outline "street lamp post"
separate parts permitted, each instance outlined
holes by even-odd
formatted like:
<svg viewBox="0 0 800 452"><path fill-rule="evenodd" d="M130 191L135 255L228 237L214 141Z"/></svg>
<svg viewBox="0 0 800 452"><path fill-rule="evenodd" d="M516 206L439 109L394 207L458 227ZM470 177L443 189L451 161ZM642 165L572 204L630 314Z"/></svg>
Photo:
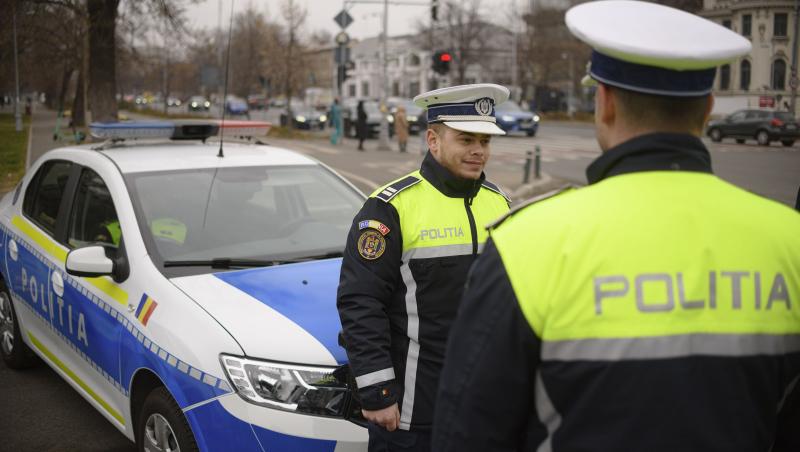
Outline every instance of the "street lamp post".
<svg viewBox="0 0 800 452"><path fill-rule="evenodd" d="M798 69L797 65L798 51L798 29L800 25L800 0L795 0L795 18L793 34L792 62L790 84L791 91L790 110L794 117L796 110L796 103L798 84Z"/></svg>
<svg viewBox="0 0 800 452"><path fill-rule="evenodd" d="M15 76L16 97L15 98L15 129L18 133L22 131L22 122L21 113L19 105L20 101L20 95L19 76L17 38L16 13L16 3L14 9L12 16L13 26L13 37Z"/></svg>
<svg viewBox="0 0 800 452"><path fill-rule="evenodd" d="M387 116L388 108L386 108L388 85L388 10L389 0L384 0L383 22L382 43L382 86L380 100L381 125L379 135L378 150L390 150L389 137L389 126Z"/></svg>

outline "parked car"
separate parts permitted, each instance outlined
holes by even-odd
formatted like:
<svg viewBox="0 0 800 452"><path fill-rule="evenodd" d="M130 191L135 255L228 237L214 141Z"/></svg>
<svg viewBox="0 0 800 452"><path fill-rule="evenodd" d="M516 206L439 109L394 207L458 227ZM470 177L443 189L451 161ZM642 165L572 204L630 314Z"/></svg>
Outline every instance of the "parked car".
<svg viewBox="0 0 800 452"><path fill-rule="evenodd" d="M297 129L310 130L320 130L324 129L328 119L326 113L317 110L307 105L298 105L292 104L292 126ZM288 124L287 115L285 111L280 114L280 124L285 127Z"/></svg>
<svg viewBox="0 0 800 452"><path fill-rule="evenodd" d="M261 94L252 94L247 96L247 103L250 110L264 110L268 109L268 101L266 96Z"/></svg>
<svg viewBox="0 0 800 452"><path fill-rule="evenodd" d="M233 95L229 95L225 100L224 107L227 114L234 116L241 115L249 117L249 110L247 102L243 99Z"/></svg>
<svg viewBox="0 0 800 452"><path fill-rule="evenodd" d="M785 146L792 146L796 139L800 138L800 125L792 114L788 112L749 109L737 111L722 119L709 121L706 134L716 143L727 137L734 138L736 142L742 144L748 139L755 139L759 145L768 146L771 141L779 141Z"/></svg>
<svg viewBox="0 0 800 452"><path fill-rule="evenodd" d="M390 113L387 118L390 124L393 124L394 118L398 106L404 106L406 113L406 118L409 125L409 133L415 135L420 133L426 126L425 110L414 104L411 99L395 98L387 98L387 105ZM394 135L394 128L390 126L390 135Z"/></svg>
<svg viewBox="0 0 800 452"><path fill-rule="evenodd" d="M209 111L211 104L209 100L202 96L192 96L188 102L188 107L189 111Z"/></svg>
<svg viewBox="0 0 800 452"><path fill-rule="evenodd" d="M355 137L357 134L356 124L357 118L357 108L358 100L354 98L346 99L342 104L342 111L345 136ZM381 124L382 116L378 102L371 100L364 100L364 108L367 115L367 125L369 133L369 137L373 137L378 136Z"/></svg>
<svg viewBox="0 0 800 452"><path fill-rule="evenodd" d="M537 133L540 119L539 115L533 112L523 110L514 100L508 100L496 106L495 105L496 120L496 124L506 132L524 132L527 136L532 137Z"/></svg>
<svg viewBox="0 0 800 452"><path fill-rule="evenodd" d="M335 303L342 255L351 221L366 197L325 165L300 153L264 145L226 141L222 158L219 144L206 141L220 130L220 124L152 122L92 123L91 132L106 143L54 149L36 160L15 190L0 199L0 355L7 366L20 371L44 361L140 450L269 451L365 451L368 439L359 404L353 395L346 354L337 339L341 326ZM226 120L225 135L265 135L269 124Z"/></svg>

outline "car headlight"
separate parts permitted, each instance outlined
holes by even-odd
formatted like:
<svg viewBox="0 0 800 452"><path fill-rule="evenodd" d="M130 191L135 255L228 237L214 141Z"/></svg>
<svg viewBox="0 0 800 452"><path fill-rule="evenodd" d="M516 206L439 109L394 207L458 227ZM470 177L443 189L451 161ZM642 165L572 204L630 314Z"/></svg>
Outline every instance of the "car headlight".
<svg viewBox="0 0 800 452"><path fill-rule="evenodd" d="M418 118L417 116L407 116L407 121L410 122L417 122Z"/></svg>
<svg viewBox="0 0 800 452"><path fill-rule="evenodd" d="M299 115L295 117L295 119L296 121L302 123L306 121L306 118L304 116L300 115Z"/></svg>
<svg viewBox="0 0 800 452"><path fill-rule="evenodd" d="M197 102L191 102L191 107L196 108L198 106Z"/></svg>
<svg viewBox="0 0 800 452"><path fill-rule="evenodd" d="M349 417L348 410L352 409L348 388L346 384L339 381L334 374L335 368L329 367L293 365L256 360L223 354L221 360L226 374L240 396L248 402L280 410L311 415L337 417Z"/></svg>
<svg viewBox="0 0 800 452"><path fill-rule="evenodd" d="M500 118L504 121L507 122L514 122L515 120L514 116L504 115Z"/></svg>
<svg viewBox="0 0 800 452"><path fill-rule="evenodd" d="M210 107L210 105L211 105L209 101L206 101L204 104L205 107Z"/></svg>
<svg viewBox="0 0 800 452"><path fill-rule="evenodd" d="M539 115L534 115L533 117L533 121L535 122L539 122L541 118L540 117Z"/></svg>
<svg viewBox="0 0 800 452"><path fill-rule="evenodd" d="M322 115L319 117L319 121L321 122L325 122L327 121L327 117L326 115Z"/></svg>

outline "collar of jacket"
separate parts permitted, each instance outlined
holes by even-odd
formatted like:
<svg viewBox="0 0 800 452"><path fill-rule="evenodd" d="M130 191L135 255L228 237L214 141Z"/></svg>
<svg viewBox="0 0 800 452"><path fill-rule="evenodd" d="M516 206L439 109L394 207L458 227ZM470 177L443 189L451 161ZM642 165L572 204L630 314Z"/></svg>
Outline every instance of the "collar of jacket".
<svg viewBox="0 0 800 452"><path fill-rule="evenodd" d="M699 138L688 134L668 133L652 133L635 137L612 148L605 152L591 163L586 170L587 179L591 185L606 178L617 175L645 171L688 171L712 173L710 153Z"/></svg>
<svg viewBox="0 0 800 452"><path fill-rule="evenodd" d="M457 198L474 198L477 194L485 178L485 174L482 172L480 178L476 180L460 178L454 175L437 161L433 156L429 150L421 164L420 173L423 177L443 194L448 197Z"/></svg>

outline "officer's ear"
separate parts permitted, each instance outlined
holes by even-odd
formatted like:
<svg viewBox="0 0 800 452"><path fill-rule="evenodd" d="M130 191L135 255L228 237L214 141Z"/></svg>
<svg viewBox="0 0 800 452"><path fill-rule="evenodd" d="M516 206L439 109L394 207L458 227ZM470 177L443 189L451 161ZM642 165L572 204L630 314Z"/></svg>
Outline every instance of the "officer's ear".
<svg viewBox="0 0 800 452"><path fill-rule="evenodd" d="M438 132L436 127L429 127L426 132L426 141L429 148L432 154L437 155L440 149L441 141L442 138Z"/></svg>

